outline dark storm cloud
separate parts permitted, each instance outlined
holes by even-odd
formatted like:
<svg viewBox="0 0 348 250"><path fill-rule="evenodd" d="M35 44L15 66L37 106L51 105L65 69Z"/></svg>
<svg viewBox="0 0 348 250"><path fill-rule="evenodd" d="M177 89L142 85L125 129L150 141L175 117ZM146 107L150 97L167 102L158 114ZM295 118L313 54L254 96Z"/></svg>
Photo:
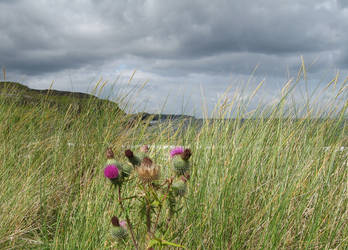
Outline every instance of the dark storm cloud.
<svg viewBox="0 0 348 250"><path fill-rule="evenodd" d="M348 1L346 0L337 0L338 6L341 8L348 8Z"/></svg>
<svg viewBox="0 0 348 250"><path fill-rule="evenodd" d="M108 51L110 47L105 48L101 41L109 38L106 36L102 36L103 29L103 25L94 20L90 12L80 14L77 12L77 5L70 9L70 5L63 6L49 1L37 1L33 2L25 1L17 1L16 3L6 4L0 2L0 28L2 32L0 34L0 47L1 63L9 69L28 74L36 74L59 71L64 69L77 68L91 64L97 64L106 60L110 55ZM90 23L89 16L91 16L92 23Z"/></svg>
<svg viewBox="0 0 348 250"><path fill-rule="evenodd" d="M12 70L27 74L38 74L82 67L86 65L101 65L116 60L134 58L132 65L155 72L172 75L178 71L184 74L204 71L221 74L238 73L249 74L251 69L258 63L264 65L264 69L270 73L278 73L288 66L292 67L297 64L299 55L310 57L314 54L324 55L322 67L330 66L328 61L325 65L324 61L334 53L339 57L330 62L339 67L347 67L346 61L347 56L346 41L348 35L344 32L348 22L347 14L344 9L347 5L346 1L316 1L312 0L302 1L178 1L58 1L0 1L0 46L1 64Z"/></svg>

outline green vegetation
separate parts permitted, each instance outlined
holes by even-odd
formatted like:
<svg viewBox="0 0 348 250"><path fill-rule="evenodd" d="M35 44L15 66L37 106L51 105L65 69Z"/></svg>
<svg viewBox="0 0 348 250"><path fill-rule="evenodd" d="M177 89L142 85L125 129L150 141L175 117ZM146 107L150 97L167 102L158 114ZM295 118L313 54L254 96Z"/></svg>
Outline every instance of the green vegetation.
<svg viewBox="0 0 348 250"><path fill-rule="evenodd" d="M347 112L348 102L336 112L335 118L313 119L310 113L300 119L280 118L284 112L282 101L265 116L262 110L255 111L253 119L245 119L244 113L236 112L234 120L217 119L196 128L193 123L184 130L173 131L168 124L159 124L156 130L148 130L149 121L134 120L131 126L126 126L129 119L117 106L107 101L97 105L93 97L87 98L80 111L76 113L69 104L65 110L51 103L52 98L44 94L35 105L22 104L2 97L0 104L0 249L26 249L30 248L49 249L131 249L132 244L118 245L110 240L111 216L125 217L116 201L117 197L103 175L106 148L112 146L116 157L126 163L123 149L145 143L153 145L181 145L192 149L192 171L183 208L176 219L169 223L161 233L167 240L191 249L262 249L266 248L307 249L346 249L348 245L348 188L347 153L348 139ZM169 149L152 146L149 153L165 171ZM134 219L138 213L125 201L125 208ZM227 105L222 105L216 108L221 117L229 111L223 109ZM136 235L139 240L144 236Z"/></svg>
<svg viewBox="0 0 348 250"><path fill-rule="evenodd" d="M72 109L76 113L80 113L84 109L89 108L93 108L93 112L98 112L101 108L108 105L115 106L115 110L119 107L116 103L101 99L97 98L96 96L84 93L75 92L61 91L51 89L41 90L31 89L21 84L16 82L0 81L0 99L4 104L8 104L12 105L21 106L25 108L31 107L43 104L47 107L56 109L57 112L63 113L67 112L68 109ZM124 115L126 114L122 111L118 110Z"/></svg>

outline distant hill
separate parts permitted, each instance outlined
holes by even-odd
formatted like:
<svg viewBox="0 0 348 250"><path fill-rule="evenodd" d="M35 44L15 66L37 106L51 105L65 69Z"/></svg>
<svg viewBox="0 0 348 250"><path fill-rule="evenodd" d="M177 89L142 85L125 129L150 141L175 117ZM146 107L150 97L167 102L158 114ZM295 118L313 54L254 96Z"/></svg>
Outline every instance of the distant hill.
<svg viewBox="0 0 348 250"><path fill-rule="evenodd" d="M187 119L187 120L191 119L195 119L193 116L177 114L152 114L144 112L139 112L141 113L137 113L136 115L141 117L141 120L145 120L150 119L153 121L160 121L158 122L165 120L178 120Z"/></svg>
<svg viewBox="0 0 348 250"><path fill-rule="evenodd" d="M69 107L78 113L84 111L87 107L90 108L102 109L102 105L109 105L113 106L125 115L127 115L128 125L132 125L137 121L150 121L150 127L166 121L172 121L181 122L182 120L191 121L196 119L194 117L185 115L165 114L152 114L144 112L140 112L135 114L127 114L119 108L117 103L107 100L101 99L93 95L85 93L77 92L62 91L50 89L39 90L30 88L18 82L0 81L0 101L12 105L14 104L29 108L43 103L47 106L52 107L57 107L59 111L65 112Z"/></svg>
<svg viewBox="0 0 348 250"><path fill-rule="evenodd" d="M127 114L119 108L117 103L107 100L101 99L93 95L79 92L62 91L50 89L40 90L32 89L28 87L17 82L0 81L0 99L6 103L10 104L23 105L28 106L37 105L41 103L45 103L47 105L56 107L60 110L64 111L69 107L74 109L78 114L82 111L91 103L95 104L94 106L98 108L105 104L115 106L115 108L119 109L121 113Z"/></svg>

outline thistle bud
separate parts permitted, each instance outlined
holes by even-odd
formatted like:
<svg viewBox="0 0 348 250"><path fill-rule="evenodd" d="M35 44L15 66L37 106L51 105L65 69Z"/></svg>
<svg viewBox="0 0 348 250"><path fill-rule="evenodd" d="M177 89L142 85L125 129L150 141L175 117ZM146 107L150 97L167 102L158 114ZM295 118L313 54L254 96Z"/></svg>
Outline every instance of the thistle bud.
<svg viewBox="0 0 348 250"><path fill-rule="evenodd" d="M125 178L130 176L133 170L133 167L127 164L123 165L121 174L123 178L124 177Z"/></svg>
<svg viewBox="0 0 348 250"><path fill-rule="evenodd" d="M183 153L180 155L183 160L188 161L192 154L190 149L185 149Z"/></svg>
<svg viewBox="0 0 348 250"><path fill-rule="evenodd" d="M115 216L113 216L111 220L112 225L116 227L119 227L120 226L119 219Z"/></svg>
<svg viewBox="0 0 348 250"><path fill-rule="evenodd" d="M108 149L107 147L106 155L107 159L114 159L114 153L111 147L109 147Z"/></svg>
<svg viewBox="0 0 348 250"><path fill-rule="evenodd" d="M144 145L140 147L140 150L139 157L141 160L147 157L148 157L149 147L148 145Z"/></svg>
<svg viewBox="0 0 348 250"><path fill-rule="evenodd" d="M134 156L133 152L129 149L125 150L125 156L128 158L133 158Z"/></svg>
<svg viewBox="0 0 348 250"><path fill-rule="evenodd" d="M119 221L119 222L120 227L124 227L122 228L127 229L127 222L123 220L121 221Z"/></svg>
<svg viewBox="0 0 348 250"><path fill-rule="evenodd" d="M149 150L149 146L148 145L144 145L140 147L140 152L144 153L148 153Z"/></svg>
<svg viewBox="0 0 348 250"><path fill-rule="evenodd" d="M125 156L126 156L133 166L134 167L139 166L141 163L140 159L136 156L134 154L130 149L127 149L125 152Z"/></svg>
<svg viewBox="0 0 348 250"><path fill-rule="evenodd" d="M113 226L110 233L113 238L117 240L124 240L126 239L128 235L126 227L126 223L123 221L119 221L119 219L115 216L113 216L111 220L111 222Z"/></svg>
<svg viewBox="0 0 348 250"><path fill-rule="evenodd" d="M173 191L176 196L181 196L181 197L185 195L186 193L186 183L180 180L180 181L175 182L172 186Z"/></svg>

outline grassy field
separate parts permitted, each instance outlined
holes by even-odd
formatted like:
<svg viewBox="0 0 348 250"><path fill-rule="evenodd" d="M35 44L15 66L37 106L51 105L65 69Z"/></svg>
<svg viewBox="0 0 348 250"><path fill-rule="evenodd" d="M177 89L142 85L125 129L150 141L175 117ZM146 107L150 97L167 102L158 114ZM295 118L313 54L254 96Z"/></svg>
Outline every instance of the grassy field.
<svg viewBox="0 0 348 250"><path fill-rule="evenodd" d="M284 111L282 104L274 106L266 117L261 110L254 114L254 119L241 120L245 114L236 112L234 120L217 119L198 128L193 125L182 131L173 132L169 126L160 124L155 131L147 129L148 123L136 122L130 127L126 125L129 118L114 105L106 102L96 107L94 101L86 102L82 111L77 113L69 106L62 112L58 106L47 105L45 99L34 105L20 105L16 102L10 103L2 97L0 106L0 249L133 249L130 241L128 245L117 245L109 239L110 219L115 214L121 216L114 192L103 176L106 148L111 145L120 161L126 162L123 152L127 146L146 144L157 145L182 145L191 148L193 168L184 207L176 220L171 221L164 233L166 239L193 249L348 249L348 168L347 155L348 137L347 110L348 102L336 112L335 117L324 119L314 119L310 113L298 119L282 118ZM168 149L152 147L149 154L162 166L164 174L168 167ZM136 210L129 207L135 226L140 224ZM224 109L218 107L220 114L225 114ZM137 237L142 240L141 229Z"/></svg>

